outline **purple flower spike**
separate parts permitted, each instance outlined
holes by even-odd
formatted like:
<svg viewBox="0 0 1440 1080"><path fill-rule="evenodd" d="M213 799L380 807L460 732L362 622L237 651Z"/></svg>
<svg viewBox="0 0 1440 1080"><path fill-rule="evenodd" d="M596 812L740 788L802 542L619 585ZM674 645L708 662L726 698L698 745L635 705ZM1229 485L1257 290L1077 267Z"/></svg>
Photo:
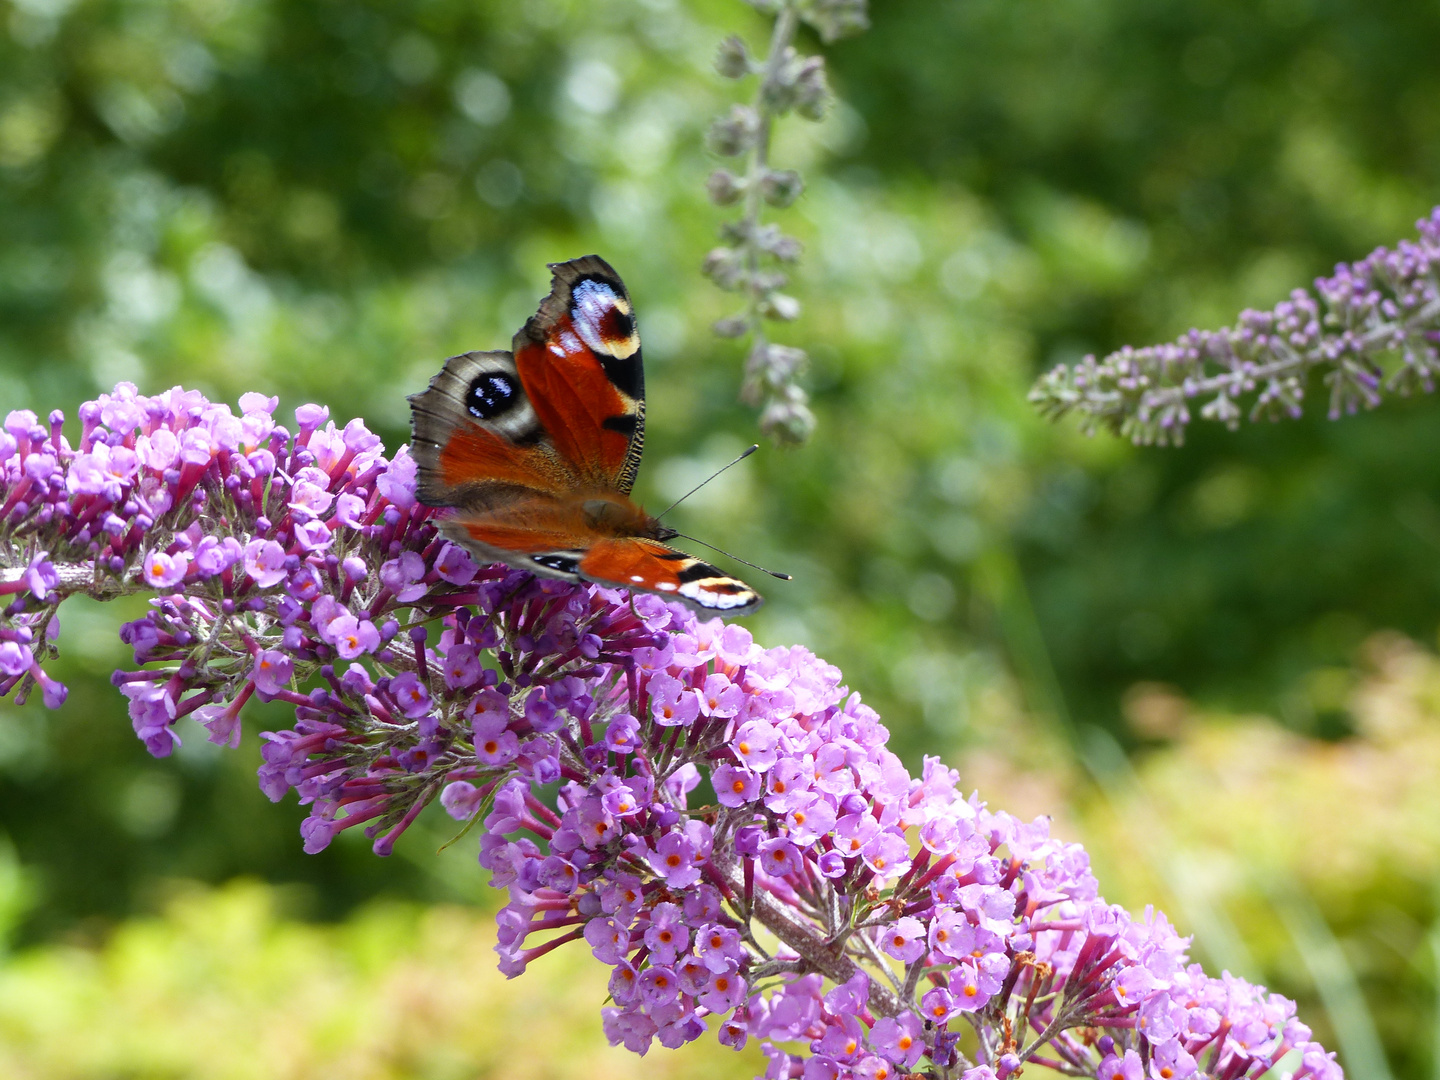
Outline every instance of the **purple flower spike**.
<svg viewBox="0 0 1440 1080"><path fill-rule="evenodd" d="M121 629L138 669L115 672L136 734L157 757L172 753L187 715L218 745L238 746L247 699L284 701L294 726L262 733L261 791L276 801L291 791L311 810L300 829L305 851L320 852L343 830L362 827L379 855L389 854L429 801L477 827L479 864L510 897L496 919L499 968L513 978L546 953L580 940L611 970L606 1037L637 1052L682 1045L711 1030L728 1047L759 1041L774 1080L898 1080L906 1073L1003 1080L1051 1059L1092 1080L1257 1080L1294 1052L1294 1080L1340 1080L1340 1069L1282 998L1230 976L1214 980L1186 958L1187 942L1157 913L1138 920L1102 901L1083 849L962 795L957 774L930 758L914 778L889 749L881 719L843 686L842 673L802 648L762 649L743 628L698 618L655 597L532 577L502 565L482 566L444 538L414 491L415 463L404 450L388 461L376 437L355 420L338 429L323 407L301 407L295 436L273 424L274 398L248 393L235 411L178 388L149 398L125 383L79 410L84 434L74 448L26 412L11 413L0 436L0 513L17 541L0 571L0 687L59 706L65 689L48 675L65 594L151 593L149 612Z"/></svg>
<svg viewBox="0 0 1440 1080"><path fill-rule="evenodd" d="M1379 406L1385 394L1433 393L1440 374L1440 210L1417 222L1419 240L1402 242L1393 250L1379 248L1357 263L1337 266L1334 277L1316 279L1313 292L1298 288L1270 311L1242 311L1236 326L1216 331L1193 330L1172 343L1138 349L1127 346L1097 361L1092 354L1071 367L1059 365L1036 382L1028 397L1044 414L1057 418L1074 410L1088 433L1102 426L1139 444L1181 444L1195 405L1200 417L1237 428L1242 420L1299 418L1310 373L1319 369L1330 388L1328 416L1332 419Z"/></svg>

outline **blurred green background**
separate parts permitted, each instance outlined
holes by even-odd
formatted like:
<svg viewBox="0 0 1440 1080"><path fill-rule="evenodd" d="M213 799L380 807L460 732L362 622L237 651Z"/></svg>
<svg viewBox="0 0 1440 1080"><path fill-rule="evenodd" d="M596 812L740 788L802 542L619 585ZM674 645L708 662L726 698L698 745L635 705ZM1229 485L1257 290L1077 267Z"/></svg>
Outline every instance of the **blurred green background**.
<svg viewBox="0 0 1440 1080"><path fill-rule="evenodd" d="M1396 0L890 0L873 11L873 30L825 49L841 101L822 124L782 123L773 159L806 174L807 194L779 218L807 244L795 286L806 312L778 336L810 350L819 432L800 450L766 449L676 511L684 530L795 575L750 624L764 644L808 643L881 710L907 763L939 752L997 808L1055 815L1057 831L1088 844L1110 899L1170 910L1202 959L1284 990L1358 1078L1440 1076L1435 978L1440 954L1440 668L1432 652L1440 610L1440 422L1428 399L1333 424L1318 418L1232 433L1198 428L1182 450L1143 450L1037 421L1023 398L1030 379L1052 363L1221 323L1411 230L1440 196L1440 7ZM720 36L739 30L762 49L766 23L737 0L0 0L0 408L66 409L125 378L152 392L179 382L231 399L252 389L366 418L395 447L407 436L406 401L452 352L504 346L547 287L546 262L598 250L622 272L638 307L650 385L644 500L663 504L755 438L754 415L736 403L740 348L708 333L728 302L697 271L724 215L704 201L704 127L738 92L709 68ZM284 714L256 708L241 751L219 752L192 730L175 759L149 760L105 678L126 656L113 634L122 612L71 601L62 614L66 708L0 706L0 1070L21 1077L634 1075L635 1063L598 1049L599 988L579 954L504 988L487 952L489 894L464 844L436 856L447 822L428 817L388 861L349 835L318 857L301 854L294 802L275 808L255 788L256 726L280 726ZM707 1046L645 1058L646 1075L749 1076L757 1064Z"/></svg>

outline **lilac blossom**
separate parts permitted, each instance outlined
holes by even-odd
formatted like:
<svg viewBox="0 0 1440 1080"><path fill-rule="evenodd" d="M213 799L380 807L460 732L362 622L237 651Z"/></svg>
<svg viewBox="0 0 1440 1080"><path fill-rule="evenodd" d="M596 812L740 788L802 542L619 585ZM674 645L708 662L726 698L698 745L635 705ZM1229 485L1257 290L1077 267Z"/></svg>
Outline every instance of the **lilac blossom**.
<svg viewBox="0 0 1440 1080"><path fill-rule="evenodd" d="M509 898L496 917L500 970L513 978L553 950L578 941L611 970L603 1026L609 1040L637 1052L684 1044L711 1030L724 1046L762 1045L771 1080L885 1080L919 1072L935 1080L1005 1080L1030 1062L1097 1079L1259 1078L1280 1064L1296 1079L1340 1080L1341 1070L1283 998L1228 975L1215 979L1187 959L1188 940L1153 910L1138 919L1102 900L1083 849L1050 836L1046 818L1027 823L989 808L934 757L913 777L887 747L888 731L831 666L801 647L762 649L744 628L699 618L656 597L536 578L501 565L481 566L439 536L430 509L415 500L413 463L403 451L393 461L357 420L338 430L322 406L297 409L294 434L274 423L275 399L246 394L239 414L180 388L148 398L127 384L81 407L79 439L68 441L61 416L10 412L1 431L0 691L60 705L65 691L42 666L56 654L57 609L67 595L152 594L150 612L122 628L136 667L114 673L137 735L155 756L170 754L193 720L212 743L237 746L250 697L292 707L294 726L261 733L260 789L275 801L292 791L310 811L300 830L305 851L318 852L358 827L385 856L430 802L479 829L479 863Z"/></svg>
<svg viewBox="0 0 1440 1080"><path fill-rule="evenodd" d="M1092 354L1070 368L1061 364L1040 378L1030 392L1030 400L1051 418L1077 411L1087 432L1101 426L1141 444L1181 444L1194 407L1204 419L1220 421L1234 430L1245 414L1240 402L1251 397L1249 419L1299 418L1310 374L1319 370L1329 391L1329 415L1332 419L1380 404L1385 393L1433 392L1440 369L1440 209L1418 222L1419 239L1400 242L1394 250L1380 248L1356 263L1338 265L1332 277L1316 279L1314 293L1300 288L1270 311L1244 310L1236 327L1213 331L1193 330L1171 343L1137 349L1127 346L1097 361Z"/></svg>

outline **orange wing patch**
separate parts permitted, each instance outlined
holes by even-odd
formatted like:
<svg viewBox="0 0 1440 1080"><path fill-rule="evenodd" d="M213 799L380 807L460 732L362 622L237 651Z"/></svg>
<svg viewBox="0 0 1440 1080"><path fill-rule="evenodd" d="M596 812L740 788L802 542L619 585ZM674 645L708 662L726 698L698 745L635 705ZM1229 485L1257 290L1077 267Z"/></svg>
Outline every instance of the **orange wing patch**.
<svg viewBox="0 0 1440 1080"><path fill-rule="evenodd" d="M553 458L534 446L522 446L479 426L472 425L454 430L449 440L439 449L438 460L441 479L446 486L458 487L482 478L487 481L548 490L559 490Z"/></svg>
<svg viewBox="0 0 1440 1080"><path fill-rule="evenodd" d="M644 395L642 354L630 299L614 270L596 255L553 265L553 291L513 341L516 369L536 414L563 459L591 486L611 488L627 495L633 485L643 444Z"/></svg>

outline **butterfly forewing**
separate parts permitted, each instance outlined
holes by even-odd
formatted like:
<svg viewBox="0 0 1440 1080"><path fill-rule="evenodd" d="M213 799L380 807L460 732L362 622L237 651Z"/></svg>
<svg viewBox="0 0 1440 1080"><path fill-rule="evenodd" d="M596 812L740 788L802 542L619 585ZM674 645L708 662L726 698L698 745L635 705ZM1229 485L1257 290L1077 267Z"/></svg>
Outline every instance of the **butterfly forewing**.
<svg viewBox="0 0 1440 1080"><path fill-rule="evenodd" d="M552 292L512 342L518 374L544 428L551 434L558 451L589 484L628 494L633 486L643 447L644 389L642 357L633 308L620 276L602 259L594 255L552 265Z"/></svg>

